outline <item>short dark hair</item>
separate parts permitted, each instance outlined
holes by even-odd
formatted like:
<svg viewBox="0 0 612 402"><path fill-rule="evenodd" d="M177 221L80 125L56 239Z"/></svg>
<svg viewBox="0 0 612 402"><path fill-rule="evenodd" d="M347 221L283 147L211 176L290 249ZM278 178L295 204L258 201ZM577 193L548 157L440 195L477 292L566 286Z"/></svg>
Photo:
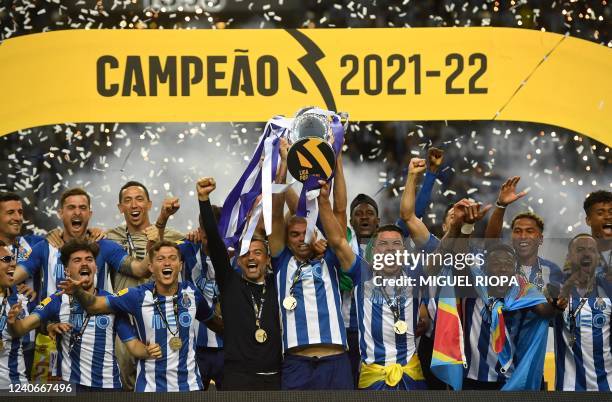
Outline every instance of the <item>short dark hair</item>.
<svg viewBox="0 0 612 402"><path fill-rule="evenodd" d="M487 245L486 251L486 255L489 256L493 253L498 251L505 252L511 255L516 259L516 252L513 247L507 244L500 241L495 241Z"/></svg>
<svg viewBox="0 0 612 402"><path fill-rule="evenodd" d="M142 183L135 181L128 181L128 182L124 184L121 188L119 192L119 203L123 202L122 201L122 192L126 189L130 187L139 187L143 189L147 198L147 201L150 201L150 198L148 190Z"/></svg>
<svg viewBox="0 0 612 402"><path fill-rule="evenodd" d="M375 200L371 197L365 194L361 193L356 196L352 201L350 207L350 211L349 215L352 216L354 209L360 204L368 204L372 206L375 210L378 217L379 211L378 206Z"/></svg>
<svg viewBox="0 0 612 402"><path fill-rule="evenodd" d="M394 224L385 224L378 227L375 233L375 237L377 237L380 233L385 232L396 232L403 236L404 233L400 227Z"/></svg>
<svg viewBox="0 0 612 402"><path fill-rule="evenodd" d="M589 215L594 204L599 203L612 203L612 192L604 190L598 190L588 194L583 204L583 207L586 214Z"/></svg>
<svg viewBox="0 0 612 402"><path fill-rule="evenodd" d="M257 233L254 233L251 239L251 243L255 241L258 241L263 243L265 247L266 252L268 256L271 256L271 253L268 240L266 236L263 234ZM242 247L242 241L238 244L237 251L239 253Z"/></svg>
<svg viewBox="0 0 612 402"><path fill-rule="evenodd" d="M93 255L94 259L98 257L99 251L99 247L97 243L85 240L76 239L72 239L63 245L60 250L60 259L65 268L67 268L72 254L79 251L88 251Z"/></svg>
<svg viewBox="0 0 612 402"><path fill-rule="evenodd" d="M181 258L182 260L181 252L179 247L176 243L166 240L162 240L164 241L159 241L157 242L150 248L149 253L149 258L152 263L155 257L155 256L159 250L163 247L170 247L176 249L180 260Z"/></svg>
<svg viewBox="0 0 612 402"><path fill-rule="evenodd" d="M11 201L18 201L22 202L22 198L16 193L12 192L3 192L1 193L0 194L0 203Z"/></svg>
<svg viewBox="0 0 612 402"><path fill-rule="evenodd" d="M91 206L91 200L90 196L84 189L80 188L73 188L68 190L67 190L63 193L62 194L60 200L60 207L61 209L64 205L66 199L72 196L84 196L86 197L88 201L88 205Z"/></svg>
<svg viewBox="0 0 612 402"><path fill-rule="evenodd" d="M542 233L544 232L544 223L543 218L536 214L532 212L528 211L517 214L514 218L511 223L511 228L513 229L516 221L519 219L530 219L534 221L539 228Z"/></svg>

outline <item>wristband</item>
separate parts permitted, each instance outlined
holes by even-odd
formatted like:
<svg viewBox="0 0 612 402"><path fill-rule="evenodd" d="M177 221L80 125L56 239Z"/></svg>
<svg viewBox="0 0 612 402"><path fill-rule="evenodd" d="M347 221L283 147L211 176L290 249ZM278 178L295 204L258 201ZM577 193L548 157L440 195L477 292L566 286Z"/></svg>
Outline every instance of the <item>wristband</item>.
<svg viewBox="0 0 612 402"><path fill-rule="evenodd" d="M498 201L497 200L495 204L497 208L504 209L508 206L506 205L501 204L499 201Z"/></svg>
<svg viewBox="0 0 612 402"><path fill-rule="evenodd" d="M472 224L464 223L461 228L461 233L467 235L471 235L474 230L474 224Z"/></svg>

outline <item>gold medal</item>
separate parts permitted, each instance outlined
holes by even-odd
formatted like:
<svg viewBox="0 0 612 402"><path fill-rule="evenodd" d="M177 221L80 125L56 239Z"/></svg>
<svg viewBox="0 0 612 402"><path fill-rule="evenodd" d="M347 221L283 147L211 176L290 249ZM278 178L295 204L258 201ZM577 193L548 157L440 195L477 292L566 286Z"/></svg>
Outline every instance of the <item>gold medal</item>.
<svg viewBox="0 0 612 402"><path fill-rule="evenodd" d="M255 338L258 343L262 343L266 342L268 335L267 337L267 332L263 329L262 328L258 328L255 332Z"/></svg>
<svg viewBox="0 0 612 402"><path fill-rule="evenodd" d="M171 337L169 341L169 345L171 349L171 350L176 351L180 350L182 346L182 340L178 337Z"/></svg>
<svg viewBox="0 0 612 402"><path fill-rule="evenodd" d="M282 304L285 309L290 311L295 309L297 305L297 301L296 298L290 295L290 296L285 297Z"/></svg>
<svg viewBox="0 0 612 402"><path fill-rule="evenodd" d="M402 335L406 333L408 328L408 326L406 322L402 320L399 320L395 322L394 327L394 332L399 335Z"/></svg>

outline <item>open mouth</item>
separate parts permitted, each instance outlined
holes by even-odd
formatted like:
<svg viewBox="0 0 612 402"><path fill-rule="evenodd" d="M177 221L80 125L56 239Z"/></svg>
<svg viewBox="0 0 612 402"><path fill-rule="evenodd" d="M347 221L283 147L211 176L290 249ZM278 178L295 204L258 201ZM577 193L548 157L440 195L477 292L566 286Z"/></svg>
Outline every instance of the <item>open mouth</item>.
<svg viewBox="0 0 612 402"><path fill-rule="evenodd" d="M309 248L308 244L304 243L303 243L298 246L298 248L301 250L307 250Z"/></svg>
<svg viewBox="0 0 612 402"><path fill-rule="evenodd" d="M22 222L10 222L9 225L10 226L16 229L20 229L22 225Z"/></svg>
<svg viewBox="0 0 612 402"><path fill-rule="evenodd" d="M86 267L82 267L79 272L79 274L82 278L85 277L89 278L91 276L91 272L90 268Z"/></svg>
<svg viewBox="0 0 612 402"><path fill-rule="evenodd" d="M170 279L171 278L173 273L173 269L171 268L165 268L160 272L162 272L162 276L166 279Z"/></svg>
<svg viewBox="0 0 612 402"><path fill-rule="evenodd" d="M591 265L593 261L593 259L589 256L585 256L580 259L580 265L583 267L587 267Z"/></svg>
<svg viewBox="0 0 612 402"><path fill-rule="evenodd" d="M603 233L607 236L612 236L612 223L607 223L603 225L602 228Z"/></svg>
<svg viewBox="0 0 612 402"><path fill-rule="evenodd" d="M12 279L13 279L15 270L15 268L9 268L7 271L7 276Z"/></svg>
<svg viewBox="0 0 612 402"><path fill-rule="evenodd" d="M257 263L253 262L249 262L247 265L247 269L250 271L255 271L257 268Z"/></svg>
<svg viewBox="0 0 612 402"><path fill-rule="evenodd" d="M140 211L132 211L130 214L130 216L134 219L136 219L140 217L141 213Z"/></svg>
<svg viewBox="0 0 612 402"><path fill-rule="evenodd" d="M71 224L72 228L78 230L82 228L83 222L81 218L74 218L71 220Z"/></svg>

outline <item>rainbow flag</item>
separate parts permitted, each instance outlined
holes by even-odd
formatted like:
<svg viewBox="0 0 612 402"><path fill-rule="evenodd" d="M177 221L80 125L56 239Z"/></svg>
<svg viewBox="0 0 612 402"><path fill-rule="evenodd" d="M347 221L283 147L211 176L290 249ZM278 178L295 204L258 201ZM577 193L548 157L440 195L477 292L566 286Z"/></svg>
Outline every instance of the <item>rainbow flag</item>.
<svg viewBox="0 0 612 402"><path fill-rule="evenodd" d="M435 322L434 343L431 364L431 372L442 381L449 385L455 390L461 390L466 362L464 350L464 340L463 331L457 308L457 300L454 296L454 287L446 287L442 289L446 296L453 296L451 297L440 297L437 301L437 310Z"/></svg>

